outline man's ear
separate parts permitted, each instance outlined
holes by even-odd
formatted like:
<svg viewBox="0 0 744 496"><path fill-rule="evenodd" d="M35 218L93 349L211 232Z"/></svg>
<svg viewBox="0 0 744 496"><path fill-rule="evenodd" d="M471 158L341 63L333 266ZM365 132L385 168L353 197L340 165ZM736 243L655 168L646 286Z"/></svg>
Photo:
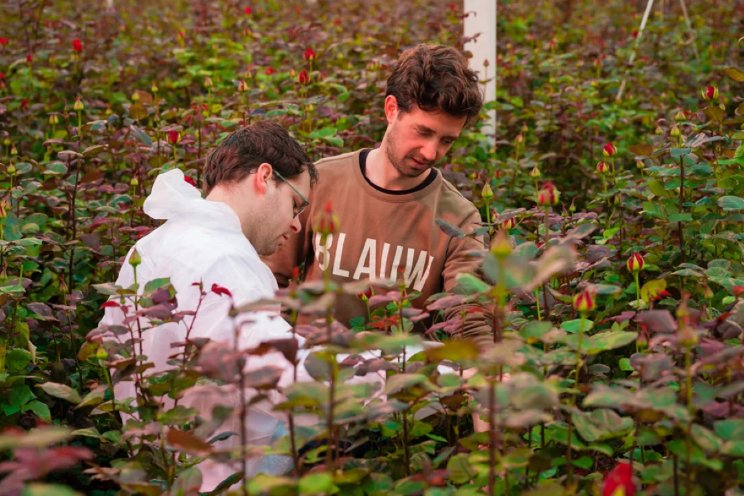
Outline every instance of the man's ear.
<svg viewBox="0 0 744 496"><path fill-rule="evenodd" d="M396 96L391 95L387 95L385 99L384 104L384 108L386 117L388 124L391 124L397 115L399 110Z"/></svg>
<svg viewBox="0 0 744 496"><path fill-rule="evenodd" d="M268 163L264 162L257 167L256 173L252 175L253 179L254 187L257 193L261 195L265 194L267 190L269 182L271 179L273 174L273 170L272 166Z"/></svg>

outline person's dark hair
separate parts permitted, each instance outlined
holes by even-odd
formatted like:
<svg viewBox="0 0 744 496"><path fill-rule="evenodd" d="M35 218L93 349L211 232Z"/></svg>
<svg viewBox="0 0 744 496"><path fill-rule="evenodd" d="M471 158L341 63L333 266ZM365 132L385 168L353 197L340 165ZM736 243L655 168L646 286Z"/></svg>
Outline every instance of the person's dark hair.
<svg viewBox="0 0 744 496"><path fill-rule="evenodd" d="M391 95L395 97L401 110L408 113L414 104L425 111L441 111L456 117L467 117L467 122L473 121L478 115L483 104L483 98L476 73L468 68L467 61L463 54L451 47L437 45L421 44L402 52L394 69L387 81L386 96Z"/></svg>
<svg viewBox="0 0 744 496"><path fill-rule="evenodd" d="M308 170L312 185L317 181L317 172L314 165L298 142L294 140L282 126L269 121L260 121L235 131L228 136L208 155L203 171L203 185L206 195L218 184L225 182L238 182L257 169L259 165L265 162L271 164L283 177L290 179Z"/></svg>

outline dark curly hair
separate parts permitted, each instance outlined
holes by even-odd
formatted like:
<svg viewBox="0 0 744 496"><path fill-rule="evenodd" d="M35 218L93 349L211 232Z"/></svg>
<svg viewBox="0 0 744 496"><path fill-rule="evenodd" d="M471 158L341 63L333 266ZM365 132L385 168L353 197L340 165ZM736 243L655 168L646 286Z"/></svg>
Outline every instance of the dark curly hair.
<svg viewBox="0 0 744 496"><path fill-rule="evenodd" d="M463 54L451 47L427 44L421 44L402 52L394 69L387 81L386 96L391 95L396 98L399 108L408 113L414 104L425 111L441 111L456 117L467 117L467 122L471 122L479 115L483 102L483 98L476 73L468 68L467 61Z"/></svg>

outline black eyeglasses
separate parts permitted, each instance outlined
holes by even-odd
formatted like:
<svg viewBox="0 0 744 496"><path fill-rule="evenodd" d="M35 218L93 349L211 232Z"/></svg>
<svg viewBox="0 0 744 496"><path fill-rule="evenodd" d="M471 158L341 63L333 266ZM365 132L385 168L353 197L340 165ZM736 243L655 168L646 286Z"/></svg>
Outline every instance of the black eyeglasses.
<svg viewBox="0 0 744 496"><path fill-rule="evenodd" d="M303 202L299 207L293 207L293 217L296 218L308 207L310 203L308 199L297 189L285 178L275 169L273 169L273 173L282 181L288 185L294 193L296 193Z"/></svg>

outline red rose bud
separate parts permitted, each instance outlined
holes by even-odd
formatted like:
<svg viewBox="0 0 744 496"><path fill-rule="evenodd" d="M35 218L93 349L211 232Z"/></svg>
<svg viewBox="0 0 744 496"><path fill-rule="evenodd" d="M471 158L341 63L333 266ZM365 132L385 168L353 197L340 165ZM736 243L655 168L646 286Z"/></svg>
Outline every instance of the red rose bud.
<svg viewBox="0 0 744 496"><path fill-rule="evenodd" d="M308 47L305 51L304 53L304 57L306 61L311 61L316 59L316 53L312 48Z"/></svg>
<svg viewBox="0 0 744 496"><path fill-rule="evenodd" d="M252 13L252 8L250 6L246 6L248 7L245 7L244 11L246 15L251 15Z"/></svg>
<svg viewBox="0 0 744 496"><path fill-rule="evenodd" d="M72 49L76 52L82 52L83 48L83 44L81 40L77 38L76 38L72 40Z"/></svg>
<svg viewBox="0 0 744 496"><path fill-rule="evenodd" d="M560 191L550 182L546 182L543 187L538 193L537 198L537 204L541 206L550 206L558 204L560 195Z"/></svg>
<svg viewBox="0 0 744 496"><path fill-rule="evenodd" d="M609 170L609 166L604 160L598 162L596 166L596 170L601 174L606 174Z"/></svg>
<svg viewBox="0 0 744 496"><path fill-rule="evenodd" d="M602 496L635 496L636 489L632 479L632 468L629 462L618 462L612 470L607 475L604 481Z"/></svg>
<svg viewBox="0 0 744 496"><path fill-rule="evenodd" d="M321 234L321 236L326 236L338 232L340 225L339 217L333 213L332 204L329 200L325 205L323 210L316 216L313 228L314 232Z"/></svg>
<svg viewBox="0 0 744 496"><path fill-rule="evenodd" d="M179 131L175 130L169 130L167 133L167 138L168 142L172 145L175 145L179 143L181 138Z"/></svg>
<svg viewBox="0 0 744 496"><path fill-rule="evenodd" d="M248 89L248 87L245 81L244 80L240 80L238 84L238 91L242 93L247 91Z"/></svg>
<svg viewBox="0 0 744 496"><path fill-rule="evenodd" d="M265 74L270 76L271 75L275 73L275 69L272 67L267 67L264 72Z"/></svg>
<svg viewBox="0 0 744 496"><path fill-rule="evenodd" d="M0 45L3 46L7 45L9 43L9 39L6 37L0 37Z"/></svg>
<svg viewBox="0 0 744 496"><path fill-rule="evenodd" d="M298 78L299 83L304 85L309 83L310 79L307 70L303 70L299 73Z"/></svg>
<svg viewBox="0 0 744 496"><path fill-rule="evenodd" d="M197 186L195 180L192 178L188 176L184 175L184 181L194 187L196 187Z"/></svg>
<svg viewBox="0 0 744 496"><path fill-rule="evenodd" d="M617 147L616 149L615 145L610 142L610 143L605 144L602 149L603 151L603 155L610 157L614 156L617 152Z"/></svg>
<svg viewBox="0 0 744 496"><path fill-rule="evenodd" d="M26 59L27 63L32 63L33 59L33 57L31 53L27 54Z"/></svg>
<svg viewBox="0 0 744 496"><path fill-rule="evenodd" d="M628 270L633 273L643 270L645 265L645 261L642 255L637 252L633 252L627 261L626 265Z"/></svg>
<svg viewBox="0 0 744 496"><path fill-rule="evenodd" d="M574 309L580 313L587 313L593 311L596 307L595 295L594 292L588 289L585 289L573 297L573 305Z"/></svg>
<svg viewBox="0 0 744 496"><path fill-rule="evenodd" d="M219 285L215 283L213 283L211 287L211 292L212 292L218 295L225 295L232 298L232 295L230 291L226 288Z"/></svg>
<svg viewBox="0 0 744 496"><path fill-rule="evenodd" d="M503 229L508 231L515 228L516 224L516 220L513 217L503 221L501 225Z"/></svg>
<svg viewBox="0 0 744 496"><path fill-rule="evenodd" d="M702 98L705 100L709 100L716 99L718 96L718 91L717 87L713 86L705 86L701 91Z"/></svg>

